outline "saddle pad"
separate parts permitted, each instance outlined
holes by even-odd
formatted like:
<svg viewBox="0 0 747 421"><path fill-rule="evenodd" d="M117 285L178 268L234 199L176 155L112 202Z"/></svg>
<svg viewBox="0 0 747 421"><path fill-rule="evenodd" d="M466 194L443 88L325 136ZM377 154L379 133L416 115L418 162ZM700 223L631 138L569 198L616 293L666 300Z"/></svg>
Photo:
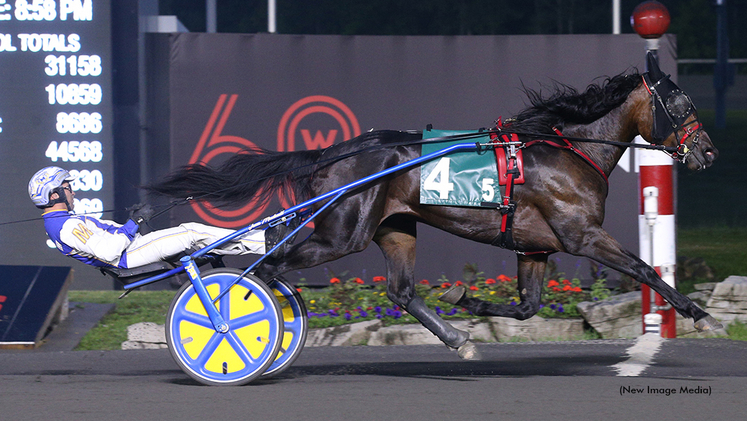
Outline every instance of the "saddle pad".
<svg viewBox="0 0 747 421"><path fill-rule="evenodd" d="M497 203L501 201L501 197L498 184L496 162L494 152L487 150L480 153L476 151L456 152L436 158L421 165L420 190L420 204L455 206L482 207L488 202ZM428 143L422 145L421 156L440 150L455 144L480 142L485 144L491 140L487 134L483 137L446 142ZM427 130L423 132L423 139L470 133L478 133L476 131Z"/></svg>

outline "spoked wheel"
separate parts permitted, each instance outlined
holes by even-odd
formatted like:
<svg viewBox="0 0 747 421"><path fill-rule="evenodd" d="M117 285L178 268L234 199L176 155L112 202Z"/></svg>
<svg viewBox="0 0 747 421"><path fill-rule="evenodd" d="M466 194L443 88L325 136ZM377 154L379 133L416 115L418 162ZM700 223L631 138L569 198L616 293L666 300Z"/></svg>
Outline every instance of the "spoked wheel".
<svg viewBox="0 0 747 421"><path fill-rule="evenodd" d="M226 334L216 332L192 284L188 282L179 290L171 304L166 321L166 337L170 352L177 363L188 375L199 382L210 385L239 385L248 383L263 374L275 360L283 341L283 317L276 296L264 282L252 275L246 274L215 305L230 328ZM240 276L242 271L230 268L220 268L206 271L200 274L210 296L214 298Z"/></svg>
<svg viewBox="0 0 747 421"><path fill-rule="evenodd" d="M282 310L284 326L284 335L280 351L276 359L266 372L262 376L264 378L276 375L284 371L293 364L300 354L304 346L306 340L308 329L308 317L306 308L303 300L297 290L282 277L275 277L268 283L276 297Z"/></svg>

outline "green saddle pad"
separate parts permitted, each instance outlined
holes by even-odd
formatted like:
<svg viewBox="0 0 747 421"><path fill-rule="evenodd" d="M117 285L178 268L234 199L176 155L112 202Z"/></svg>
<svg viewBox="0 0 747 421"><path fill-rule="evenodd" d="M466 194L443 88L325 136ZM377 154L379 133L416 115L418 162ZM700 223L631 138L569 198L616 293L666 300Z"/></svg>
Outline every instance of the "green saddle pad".
<svg viewBox="0 0 747 421"><path fill-rule="evenodd" d="M479 207L484 206L484 202L500 202L501 198L498 185L495 155L491 149L480 153L476 151L468 151L456 152L431 160L421 165L420 194L420 204ZM489 134L482 137L447 142L427 143L422 145L421 156L459 143L489 142ZM423 132L423 139L470 133L478 133L476 131L427 130Z"/></svg>

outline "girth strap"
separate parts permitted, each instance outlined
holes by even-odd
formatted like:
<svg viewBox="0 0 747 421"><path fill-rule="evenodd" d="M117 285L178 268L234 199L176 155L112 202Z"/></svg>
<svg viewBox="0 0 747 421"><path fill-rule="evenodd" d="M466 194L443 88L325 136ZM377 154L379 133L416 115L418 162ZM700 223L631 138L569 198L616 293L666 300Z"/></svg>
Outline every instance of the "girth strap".
<svg viewBox="0 0 747 421"><path fill-rule="evenodd" d="M515 244L513 240L512 231L513 219L516 206L516 202L512 200L513 188L516 178L521 177L521 182L523 182L523 175L519 169L517 157L518 152L518 147L514 145L502 145L504 153L503 155L507 161L505 174L499 174L499 178L505 179L505 191L501 208L502 217L500 235L491 244L508 249L514 249ZM518 137L515 133L498 135L497 133L491 132L490 136L492 141L503 143L518 142ZM501 160L500 153L495 156ZM501 147L497 145L496 150Z"/></svg>

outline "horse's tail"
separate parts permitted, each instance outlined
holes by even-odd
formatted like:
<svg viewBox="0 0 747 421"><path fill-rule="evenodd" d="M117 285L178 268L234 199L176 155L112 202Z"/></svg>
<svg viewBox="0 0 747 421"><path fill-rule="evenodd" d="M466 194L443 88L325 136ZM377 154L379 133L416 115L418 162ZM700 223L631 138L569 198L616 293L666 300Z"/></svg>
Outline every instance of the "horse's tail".
<svg viewBox="0 0 747 421"><path fill-rule="evenodd" d="M181 167L170 173L161 181L145 186L145 189L153 193L176 198L184 198L191 197L197 200L206 200L215 206L239 205L254 199L260 204L264 204L279 190L287 197L291 195L298 201L309 199L310 177L321 154L320 150L289 152L277 152L265 150L253 150L249 153L241 153L234 155L216 169L203 164L193 164Z"/></svg>

